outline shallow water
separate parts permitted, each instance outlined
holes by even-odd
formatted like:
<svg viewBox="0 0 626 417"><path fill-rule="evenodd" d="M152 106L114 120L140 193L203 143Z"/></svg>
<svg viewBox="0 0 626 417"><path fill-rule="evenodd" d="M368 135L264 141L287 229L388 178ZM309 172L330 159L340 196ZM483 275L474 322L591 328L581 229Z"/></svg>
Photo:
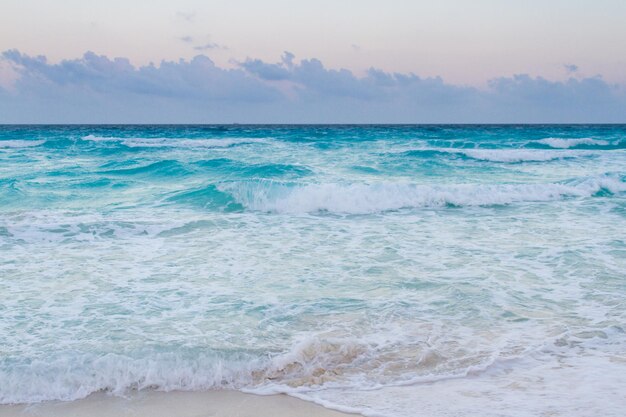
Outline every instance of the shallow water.
<svg viewBox="0 0 626 417"><path fill-rule="evenodd" d="M335 408L383 416L476 415L485 416L587 415L622 416L626 399L626 319L626 126L3 126L0 135L0 404L75 399L103 390L119 395L134 389L197 390L232 388L257 393L285 392Z"/></svg>

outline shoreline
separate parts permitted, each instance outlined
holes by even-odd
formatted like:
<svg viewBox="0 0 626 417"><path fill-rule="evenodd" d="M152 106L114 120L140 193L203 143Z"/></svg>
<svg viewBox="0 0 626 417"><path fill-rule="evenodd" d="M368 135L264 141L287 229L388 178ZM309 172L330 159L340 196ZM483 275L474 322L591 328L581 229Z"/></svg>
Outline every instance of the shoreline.
<svg viewBox="0 0 626 417"><path fill-rule="evenodd" d="M95 393L83 399L68 402L52 401L33 404L0 405L0 417L130 417L199 417L203 416L220 417L333 417L359 416L329 409L317 404L283 394L271 395L260 395L244 393L232 390L218 390L214 391L174 391L170 392L148 391L135 392L129 396L121 397L103 393Z"/></svg>

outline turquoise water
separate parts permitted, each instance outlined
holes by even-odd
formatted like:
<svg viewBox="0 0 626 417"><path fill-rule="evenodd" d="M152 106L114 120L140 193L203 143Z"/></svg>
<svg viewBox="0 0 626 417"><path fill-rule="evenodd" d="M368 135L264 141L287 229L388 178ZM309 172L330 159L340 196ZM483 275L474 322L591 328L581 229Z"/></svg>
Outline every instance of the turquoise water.
<svg viewBox="0 0 626 417"><path fill-rule="evenodd" d="M262 394L284 392L334 408L378 416L503 415L621 416L626 408L626 178L626 126L2 126L0 136L0 404L79 399L102 389L120 395L135 389L186 390L235 389Z"/></svg>

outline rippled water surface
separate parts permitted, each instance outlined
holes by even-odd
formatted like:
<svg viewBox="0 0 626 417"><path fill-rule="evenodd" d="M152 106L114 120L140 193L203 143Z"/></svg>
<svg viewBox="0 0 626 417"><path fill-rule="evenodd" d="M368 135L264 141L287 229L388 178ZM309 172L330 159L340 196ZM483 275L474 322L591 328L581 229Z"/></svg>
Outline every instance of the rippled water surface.
<svg viewBox="0 0 626 417"><path fill-rule="evenodd" d="M377 416L624 416L626 399L626 126L0 126L0 403L29 403L47 400L74 400L103 389L118 395L134 389L188 390L235 389L259 393L285 392L335 408Z"/></svg>

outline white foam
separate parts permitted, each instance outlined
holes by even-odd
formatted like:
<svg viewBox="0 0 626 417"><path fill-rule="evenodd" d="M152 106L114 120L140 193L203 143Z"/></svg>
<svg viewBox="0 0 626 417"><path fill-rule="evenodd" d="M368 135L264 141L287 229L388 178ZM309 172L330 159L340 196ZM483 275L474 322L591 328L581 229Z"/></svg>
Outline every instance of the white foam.
<svg viewBox="0 0 626 417"><path fill-rule="evenodd" d="M44 140L0 140L0 148L22 148L35 147L41 145L47 141Z"/></svg>
<svg viewBox="0 0 626 417"><path fill-rule="evenodd" d="M488 369L497 360L497 355L478 355L470 359L452 356L465 354L462 349L446 351L447 358L437 355L434 364L423 337L414 334L410 337L401 328L397 335L387 334L382 329L379 333L352 337L334 337L321 333L308 334L292 345L291 349L277 355L233 355L227 356L194 350L186 353L184 349L170 353L140 352L133 355L68 352L54 358L25 360L20 363L13 361L9 367L0 362L0 404L33 403L52 400L72 401L83 398L95 392L106 391L116 395L123 395L130 390L157 389L163 391L184 390L235 389L263 395L282 393L294 394L334 388L351 388L368 391L388 386L402 386L462 377ZM438 367L450 359L468 361L462 368L439 372ZM440 348L445 348L446 344L442 342Z"/></svg>
<svg viewBox="0 0 626 417"><path fill-rule="evenodd" d="M183 138L143 138L103 137L91 135L87 135L81 139L85 140L99 142L119 142L128 147L170 147L193 148L223 148L241 144L264 143L268 140L264 138L202 138L197 139Z"/></svg>
<svg viewBox="0 0 626 417"><path fill-rule="evenodd" d="M569 416L622 416L610 410L624 405L624 398L612 393L624 383L624 360L612 362L591 354L623 355L624 334L617 329L594 326L608 320L624 323L622 310L616 310L623 261L606 243L614 240L620 217L574 213L561 204L550 210L524 210L524 217L486 214L481 221L488 226L477 232L476 223L451 213L412 213L408 216L341 218L262 216L250 213L219 217L219 226L164 239L142 232L120 241L109 238L65 243L22 242L9 249L0 280L8 295L3 302L10 315L4 315L5 334L0 361L0 400L9 403L59 399L74 400L103 389L119 396L138 389L179 390L234 389L266 394L282 392L338 409L392 417L456 415L527 416L547 414L556 406ZM213 219L212 214L151 209L144 211L112 213L135 224ZM103 220L78 217L70 213L54 213L38 222L45 228ZM559 346L544 350L542 343L560 327L572 328L571 334L559 335ZM439 283L426 291L402 289L419 275L419 281ZM213 349L245 349L247 356L210 354ZM546 350L548 359L517 359ZM384 275L368 278L368 268L383 268ZM510 310L525 322L506 319L501 314ZM575 263L562 262L561 253L575 257ZM577 398L568 402L573 383ZM22 218L22 224L37 223L34 218ZM137 346L155 346L138 353ZM17 219L5 218L12 229Z"/></svg>
<svg viewBox="0 0 626 417"><path fill-rule="evenodd" d="M375 391L335 389L288 393L294 396L340 411L358 413L365 416L402 417L476 416L487 417L509 416L514 417L531 417L541 415L568 416L579 416L598 415L614 417L621 417L626 406L626 397L619 388L626 383L623 359L590 352L580 356L562 355L551 356L541 352L536 352L527 357L501 362L478 374L470 373L463 377L410 385L382 387Z"/></svg>
<svg viewBox="0 0 626 417"><path fill-rule="evenodd" d="M331 183L299 185L292 186L266 181L251 183L233 183L223 184L218 187L222 191L229 192L241 204L249 209L269 212L288 213L308 213L326 211L335 213L354 214L364 214L411 208L454 206L478 206L501 205L523 202L537 202L557 200L569 197L589 197L603 189L616 193L626 191L626 183L609 175L564 183L512 184L475 184L421 185L404 183L348 184Z"/></svg>
<svg viewBox="0 0 626 417"><path fill-rule="evenodd" d="M156 388L164 391L181 390L203 390L219 388L232 388L250 379L252 362L248 363L226 362L214 357L200 356L193 359L186 359L181 356L172 354L155 354L137 358L116 354L108 354L101 356L90 354L78 355L76 352L53 360L32 360L28 365L16 366L9 372L0 368L0 404L33 403L52 400L70 401L83 398L95 392L107 391L120 396L130 389L138 390Z"/></svg>
<svg viewBox="0 0 626 417"><path fill-rule="evenodd" d="M496 162L512 163L523 162L539 162L594 155L590 152L580 151L552 151L538 150L516 149L474 149L470 150L457 151L473 159Z"/></svg>
<svg viewBox="0 0 626 417"><path fill-rule="evenodd" d="M606 146L610 144L608 141L595 139L591 138L554 138L553 137L542 139L537 141L537 143L547 145L553 148L559 148L564 149L574 147L580 145L595 145Z"/></svg>

